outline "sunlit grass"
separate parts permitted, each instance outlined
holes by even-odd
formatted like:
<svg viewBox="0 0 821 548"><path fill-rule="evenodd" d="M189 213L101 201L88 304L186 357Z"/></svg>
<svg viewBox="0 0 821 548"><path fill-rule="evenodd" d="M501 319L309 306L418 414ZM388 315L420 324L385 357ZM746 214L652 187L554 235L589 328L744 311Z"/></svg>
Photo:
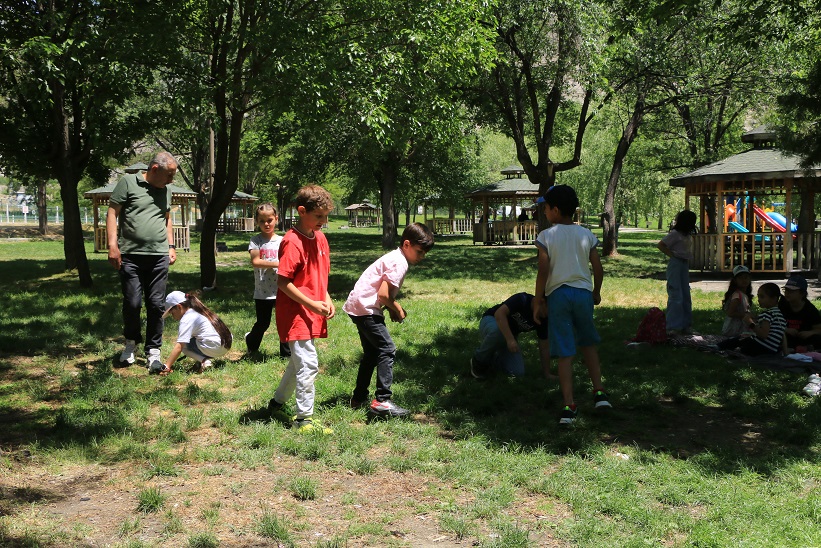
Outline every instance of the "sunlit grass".
<svg viewBox="0 0 821 548"><path fill-rule="evenodd" d="M191 373L186 360L167 378L150 377L140 363L122 370L111 367L120 350L119 281L102 254L88 253L96 287L81 291L72 275L62 273L62 247L52 242L0 243L0 284L9 289L0 312L0 414L6 431L0 454L0 473L19 470L25 459L13 451L28 451L37 465L59 468L123 464L132 471L127 489L140 499L111 534L134 542L138 525L160 518L152 542L196 546L218 545L222 531L231 529L289 545L381 544L392 537L390 519L413 511L430 518L448 539L482 546L577 545L821 545L821 531L801 525L818 521L821 406L798 395L805 376L759 369L688 349L663 346L632 350L624 347L648 307L665 305L664 260L653 245L661 233L621 234L619 256L606 259L602 304L596 310L604 379L616 409L608 416L594 415L585 367L579 361L573 375L580 411L579 425L569 431L558 429L559 389L543 379L532 333L520 337L528 368L524 379L495 378L479 383L469 375L468 361L478 340L477 327L482 311L516 292L535 289L535 252L532 246L506 247L473 246L467 237L441 238L423 263L410 269L400 298L409 315L405 323L388 325L398 349L394 375L394 399L414 414L409 421L367 423L364 412L347 407L361 353L357 331L340 308L361 271L382 253L377 229L338 230L336 222L327 232L333 256L330 290L339 314L329 322L329 338L318 341L321 372L316 380L316 417L336 432L331 436L298 434L263 413L285 367L272 329L263 344L261 359L245 355L241 336L254 322L252 277L246 249L249 235L221 234L230 251L218 254L218 289L203 298L230 325L237 342L227 358L203 376ZM280 480L267 497L288 502L239 525L229 521L233 508L164 486L184 484L193 474L225 481L225 492L252 507L259 501L244 500L252 471L277 469L278 458L298 463L300 473ZM28 491L4 491L0 506L0 545L69 544L82 537L68 525L34 518L24 504L45 505ZM385 510L383 522L364 519L357 508L373 493L336 490L340 481L377 481L386 476L402 478L409 493L404 503ZM322 501L350 523L332 539L311 539L301 507ZM693 291L697 329L715 333L721 325L720 294ZM171 268L169 289L194 289L200 284L198 243ZM168 353L178 324L168 322L163 353ZM173 515L171 508L193 506L191 522ZM161 487L146 487L145 482L170 482Z"/></svg>

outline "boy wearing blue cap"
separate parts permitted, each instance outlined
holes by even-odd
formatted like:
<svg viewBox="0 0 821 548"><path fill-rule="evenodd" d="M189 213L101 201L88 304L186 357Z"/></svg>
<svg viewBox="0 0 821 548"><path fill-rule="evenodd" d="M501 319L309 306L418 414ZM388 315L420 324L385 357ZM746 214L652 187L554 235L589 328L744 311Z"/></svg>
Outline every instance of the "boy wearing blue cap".
<svg viewBox="0 0 821 548"><path fill-rule="evenodd" d="M566 184L550 187L543 197L545 215L552 226L539 234L536 241L538 252L538 270L533 310L534 322L538 325L549 311L548 331L551 354L558 357L558 373L564 404L559 425L569 425L574 422L577 412L573 396L572 361L578 346L583 355L593 387L594 407L599 410L611 407L601 381L600 363L597 348L600 339L593 321L593 307L601 302L600 290L603 278L603 270L597 250L598 240L589 229L573 223L573 217L579 204L575 190ZM588 262L592 267L592 277Z"/></svg>

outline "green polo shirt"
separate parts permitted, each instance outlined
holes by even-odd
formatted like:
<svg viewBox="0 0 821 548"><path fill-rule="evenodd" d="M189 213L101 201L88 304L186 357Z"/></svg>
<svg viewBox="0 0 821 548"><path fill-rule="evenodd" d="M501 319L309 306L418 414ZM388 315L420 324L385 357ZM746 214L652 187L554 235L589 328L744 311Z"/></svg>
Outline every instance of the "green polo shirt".
<svg viewBox="0 0 821 548"><path fill-rule="evenodd" d="M152 186L139 174L126 174L117 183L110 198L110 202L120 205L121 209L118 217L119 233L118 243L121 254L168 255L168 239L166 225L166 215L170 210L172 197L170 188L166 187L161 189Z"/></svg>

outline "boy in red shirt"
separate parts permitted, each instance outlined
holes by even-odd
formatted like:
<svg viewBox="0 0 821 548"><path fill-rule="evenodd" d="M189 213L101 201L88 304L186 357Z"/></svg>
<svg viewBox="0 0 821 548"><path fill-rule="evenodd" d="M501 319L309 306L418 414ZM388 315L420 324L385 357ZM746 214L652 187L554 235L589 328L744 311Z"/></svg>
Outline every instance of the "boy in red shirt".
<svg viewBox="0 0 821 548"><path fill-rule="evenodd" d="M330 266L329 248L327 240L321 229L327 222L333 203L331 196L325 189L316 185L308 185L299 190L295 202L299 216L297 224L284 236L280 245L279 256L276 324L280 340L288 343L291 351L289 362L274 396L268 404L268 411L272 414L283 414L283 404L295 393L296 399L296 416L291 426L301 431L321 428L312 419L314 408L314 380L318 371L318 360L313 338L327 338L327 320L335 316L335 308L327 289ZM330 433L330 429L321 429L326 433Z"/></svg>

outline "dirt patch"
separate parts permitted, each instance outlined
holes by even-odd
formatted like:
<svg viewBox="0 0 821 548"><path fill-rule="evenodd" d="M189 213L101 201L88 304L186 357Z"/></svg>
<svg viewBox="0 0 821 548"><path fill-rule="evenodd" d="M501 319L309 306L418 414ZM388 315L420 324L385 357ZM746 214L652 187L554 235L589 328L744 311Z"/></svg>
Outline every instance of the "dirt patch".
<svg viewBox="0 0 821 548"><path fill-rule="evenodd" d="M105 546L121 543L127 538L150 542L160 541L163 546L185 546L191 534L210 531L219 539L221 546L271 546L273 541L258 534L257 523L267 513L285 521L297 547L313 545L322 540L329 541L344 533L347 547L362 547L376 544L419 547L472 546L478 541L476 534L459 539L453 532L441 529L439 517L443 491L460 498L459 505L471 502L472 494L465 493L463 500L459 488L418 474L383 471L369 475L360 475L344 470L332 473L314 470L310 463L294 458L272 454L269 467L248 470L226 465L182 465L177 476L142 480L133 465L93 466L61 470L57 475L37 465L18 469L3 479L0 489L6 508L39 502L40 518L84 530L83 544L90 546ZM543 496L525 496L506 509L504 513L531 530L530 546L565 546L550 535L551 524L565 519L571 514ZM169 500L161 512L144 514L137 509L139 492L148 487L157 487ZM304 501L294 497L287 488L291 478L310 477L319 484L317 499ZM477 532L485 537L493 534L489 529Z"/></svg>

